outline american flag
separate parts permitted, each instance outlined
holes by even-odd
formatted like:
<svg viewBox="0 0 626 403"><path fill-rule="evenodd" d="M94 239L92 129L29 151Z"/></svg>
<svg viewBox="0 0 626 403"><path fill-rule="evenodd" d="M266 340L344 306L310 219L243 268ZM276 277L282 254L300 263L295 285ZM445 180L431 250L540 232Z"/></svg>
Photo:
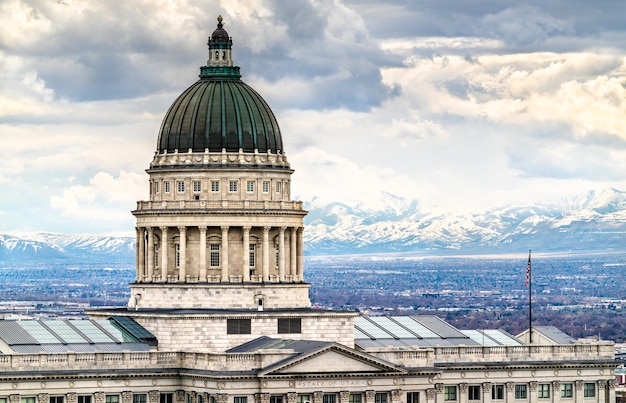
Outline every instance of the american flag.
<svg viewBox="0 0 626 403"><path fill-rule="evenodd" d="M529 254L527 266L526 277L525 286L528 286L529 284L531 273L531 251L529 251Z"/></svg>

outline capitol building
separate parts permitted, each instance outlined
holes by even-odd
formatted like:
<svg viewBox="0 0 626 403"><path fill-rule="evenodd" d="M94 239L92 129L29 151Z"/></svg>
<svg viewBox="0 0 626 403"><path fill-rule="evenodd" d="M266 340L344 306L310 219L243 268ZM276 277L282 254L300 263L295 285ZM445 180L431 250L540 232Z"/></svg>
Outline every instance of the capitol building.
<svg viewBox="0 0 626 403"><path fill-rule="evenodd" d="M535 327L515 336L500 330L459 330L436 316L364 316L356 312L313 309L303 263L304 205L291 197L291 167L277 119L261 95L241 80L240 68L233 63L233 43L219 16L217 28L208 40L208 61L200 69L199 80L183 91L166 112L156 140L156 149L147 171L149 178L148 196L132 212L136 219L136 274L127 308L89 310L89 320L52 320L0 321L0 403L615 403L615 355L612 341L578 341L553 327Z"/></svg>

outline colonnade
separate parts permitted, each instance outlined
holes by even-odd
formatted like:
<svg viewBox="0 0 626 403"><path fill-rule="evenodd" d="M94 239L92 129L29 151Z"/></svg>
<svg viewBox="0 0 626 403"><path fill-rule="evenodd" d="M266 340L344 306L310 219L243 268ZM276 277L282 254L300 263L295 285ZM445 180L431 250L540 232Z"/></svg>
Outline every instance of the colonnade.
<svg viewBox="0 0 626 403"><path fill-rule="evenodd" d="M303 282L303 227L253 227L249 226L237 227L224 226L218 227L196 226L184 226L172 227L166 226L150 227L136 227L136 282L152 282L158 283L173 282ZM198 247L189 247L189 231L199 231ZM237 243L241 242L241 246L231 250L234 230L236 230ZM270 242L270 232L278 233L274 238L275 242ZM257 259L257 249L260 245L261 259ZM255 242L251 241L251 232L256 233ZM270 258L276 251L276 263ZM207 230L211 230L211 240L207 236ZM270 249L270 243L275 247Z"/></svg>

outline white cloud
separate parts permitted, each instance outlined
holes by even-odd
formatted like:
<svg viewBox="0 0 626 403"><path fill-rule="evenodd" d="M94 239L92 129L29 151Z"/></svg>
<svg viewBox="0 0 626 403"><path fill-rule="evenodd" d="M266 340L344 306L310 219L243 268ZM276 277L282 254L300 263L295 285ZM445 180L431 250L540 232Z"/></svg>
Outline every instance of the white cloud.
<svg viewBox="0 0 626 403"><path fill-rule="evenodd" d="M64 188L57 188L57 193L50 197L50 207L55 210L59 210L62 215L73 219L88 219L127 222L130 218L127 209L132 206L145 194L146 186L145 176L140 174L121 171L117 177L105 172L99 172L90 179L88 185L75 185Z"/></svg>

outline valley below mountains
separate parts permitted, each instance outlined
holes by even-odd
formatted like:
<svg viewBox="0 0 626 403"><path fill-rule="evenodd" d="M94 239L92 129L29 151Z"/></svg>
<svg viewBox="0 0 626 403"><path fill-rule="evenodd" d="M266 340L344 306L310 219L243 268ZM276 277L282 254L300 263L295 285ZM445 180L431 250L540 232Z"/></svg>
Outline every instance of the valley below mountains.
<svg viewBox="0 0 626 403"><path fill-rule="evenodd" d="M564 200L558 203L524 206L508 206L467 214L442 214L423 211L418 201L405 199L389 194L382 194L384 209L373 210L337 203L321 205L314 200L304 204L309 213L305 220L305 254L312 256L380 253L402 253L427 255L489 254L522 253L530 249L537 252L621 252L626 250L626 192L615 189L607 189L599 192L589 192L586 196ZM78 235L38 233L25 235L11 234L0 234L0 261L29 261L64 260L98 262L134 262L134 236L118 235Z"/></svg>

